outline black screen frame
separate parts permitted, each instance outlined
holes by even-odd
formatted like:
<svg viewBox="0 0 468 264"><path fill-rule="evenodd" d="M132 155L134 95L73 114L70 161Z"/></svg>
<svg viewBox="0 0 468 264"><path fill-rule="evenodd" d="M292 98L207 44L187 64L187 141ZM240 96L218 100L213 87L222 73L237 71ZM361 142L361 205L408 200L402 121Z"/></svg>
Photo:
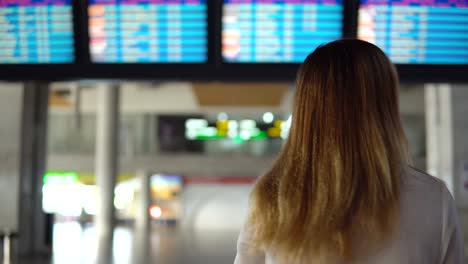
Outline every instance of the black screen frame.
<svg viewBox="0 0 468 264"><path fill-rule="evenodd" d="M218 48L217 53L219 57L220 68L219 75L222 79L232 80L236 80L240 79L248 81L286 81L293 82L301 63L252 63L226 62L222 57L222 39L219 40L220 45ZM352 1L343 0L342 29L341 37L346 38L353 37L352 21L353 17L350 12L353 7ZM219 28L217 30L219 36L222 36L222 32L223 0L218 0L218 13L220 17L218 21Z"/></svg>
<svg viewBox="0 0 468 264"><path fill-rule="evenodd" d="M216 34L215 28L216 18L215 1L207 0L207 61L203 63L96 63L91 61L89 41L90 40L88 24L89 17L88 12L88 0L72 0L73 14L73 20L75 55L75 62L64 64L0 64L0 80L11 81L39 80L44 81L54 81L87 79L106 80L110 79L115 80L199 80L201 81L210 80L215 76L216 64L215 44Z"/></svg>
<svg viewBox="0 0 468 264"><path fill-rule="evenodd" d="M168 81L172 80L189 81L230 81L239 82L243 81L264 82L294 82L300 63L228 63L223 61L222 54L222 22L223 0L207 0L207 46L208 58L207 63L92 63L90 59L88 23L88 0L73 0L73 13L75 56L75 62L64 64L0 64L0 80L11 81L24 81L28 80L49 81L60 81L85 79L98 80L163 80ZM464 65L395 64L402 82L409 83L468 83L468 64ZM343 30L342 34L344 38L357 38L359 0L343 0Z"/></svg>
<svg viewBox="0 0 468 264"><path fill-rule="evenodd" d="M395 63L395 66L398 72L401 82L410 83L468 83L468 64L407 64ZM353 20L355 30L354 33L353 38L357 38L359 9L361 1L359 0L350 0L354 2L354 10L349 13L353 15L352 21Z"/></svg>
<svg viewBox="0 0 468 264"><path fill-rule="evenodd" d="M76 72L78 65L82 57L83 49L79 34L81 21L82 18L80 14L78 4L81 0L71 0L72 12L73 33L74 43L74 61L67 63L0 63L0 80L13 81L36 80L52 81L56 80L60 80L74 72Z"/></svg>
<svg viewBox="0 0 468 264"><path fill-rule="evenodd" d="M221 69L218 76L224 80L233 80L262 81L294 81L298 69L301 64L289 63L226 63L220 57L221 65ZM468 83L468 64L395 64L401 82L408 83ZM343 0L343 38L357 38L358 24L358 19L360 4L360 0ZM220 0L221 4L217 13L222 15L222 0ZM220 36L223 29L219 25L218 34ZM216 53L222 56L221 47ZM221 25L221 18L218 24Z"/></svg>
<svg viewBox="0 0 468 264"><path fill-rule="evenodd" d="M108 63L92 62L90 55L89 45L88 43L86 49L87 53L86 62L87 67L86 72L86 78L95 79L140 79L138 80L152 79L189 80L193 79L195 80L206 75L215 64L214 43L214 17L215 13L212 1L206 0L207 8L207 61L202 63ZM87 12L88 0L86 0L85 7L85 28L88 28L88 21L89 17ZM89 31L86 31L86 41L89 43Z"/></svg>

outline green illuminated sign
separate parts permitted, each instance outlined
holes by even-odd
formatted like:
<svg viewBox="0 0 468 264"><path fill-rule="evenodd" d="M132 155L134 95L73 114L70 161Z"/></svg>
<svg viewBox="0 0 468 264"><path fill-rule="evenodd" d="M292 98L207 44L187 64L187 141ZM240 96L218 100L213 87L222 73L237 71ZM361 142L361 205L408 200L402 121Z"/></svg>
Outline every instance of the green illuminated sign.
<svg viewBox="0 0 468 264"><path fill-rule="evenodd" d="M44 185L48 184L61 185L65 185L74 184L78 182L78 174L75 172L48 172L44 175L43 179L43 183Z"/></svg>
<svg viewBox="0 0 468 264"><path fill-rule="evenodd" d="M243 120L239 121L231 120L218 120L215 127L208 125L208 121L203 119L189 119L186 123L186 138L192 140L207 140L230 139L239 144L253 140L264 140L270 138L285 138L286 133L289 129L289 124L281 120L278 120L271 125L271 127L266 130L261 130L257 125L256 121L252 120Z"/></svg>

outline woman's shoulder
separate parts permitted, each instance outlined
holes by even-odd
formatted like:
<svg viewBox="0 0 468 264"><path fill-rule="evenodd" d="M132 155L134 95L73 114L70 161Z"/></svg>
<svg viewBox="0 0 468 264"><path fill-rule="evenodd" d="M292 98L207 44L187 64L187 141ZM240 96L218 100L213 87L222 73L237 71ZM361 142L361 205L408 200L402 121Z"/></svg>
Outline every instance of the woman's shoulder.
<svg viewBox="0 0 468 264"><path fill-rule="evenodd" d="M456 206L452 196L444 181L419 170L410 167L404 175L404 184L402 198L402 231L401 236L403 241L409 241L414 242L405 244L405 247L410 247L417 244L419 248L424 248L429 249L427 255L432 257L428 259L440 259L442 263L462 263L463 253L463 244ZM443 261L449 259L449 261Z"/></svg>
<svg viewBox="0 0 468 264"><path fill-rule="evenodd" d="M401 198L401 209L403 225L408 225L425 232L424 230L431 229L437 230L440 226L444 209L444 204L447 202L449 193L443 181L417 169L409 167L403 175L403 182ZM426 219L431 219L431 221L426 221Z"/></svg>
<svg viewBox="0 0 468 264"><path fill-rule="evenodd" d="M426 193L440 194L446 187L445 182L440 179L418 169L411 167L407 167L403 174L403 189L405 190L418 191L422 191Z"/></svg>
<svg viewBox="0 0 468 264"><path fill-rule="evenodd" d="M444 181L414 168L408 168L404 175L401 199L402 205L401 209L402 215L403 225L407 225L412 229L421 231L423 237L428 235L428 231L437 233L441 231L440 229L442 226L444 217L449 213L446 209L454 201L444 182Z"/></svg>

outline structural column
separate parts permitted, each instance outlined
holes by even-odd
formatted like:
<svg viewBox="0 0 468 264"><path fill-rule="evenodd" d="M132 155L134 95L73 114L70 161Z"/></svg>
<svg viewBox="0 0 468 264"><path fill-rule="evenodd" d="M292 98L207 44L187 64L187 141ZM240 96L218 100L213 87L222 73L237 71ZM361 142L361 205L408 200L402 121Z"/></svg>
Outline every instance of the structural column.
<svg viewBox="0 0 468 264"><path fill-rule="evenodd" d="M0 243L4 243L0 250L4 247L5 262L11 259L7 256L10 251L9 235L19 233L20 226L19 222L20 206L20 183L21 167L20 163L21 159L21 145L22 117L23 105L24 89L21 84L0 83L0 117L0 136L2 140L2 144L0 144L0 234Z"/></svg>
<svg viewBox="0 0 468 264"><path fill-rule="evenodd" d="M114 189L118 172L119 132L119 94L120 90L118 84L98 86L97 124L96 145L96 179L98 190L98 212L95 219L98 236L99 236L97 252L97 263L112 263L112 249L114 222Z"/></svg>
<svg viewBox="0 0 468 264"><path fill-rule="evenodd" d="M3 105L8 109L6 113L10 112L18 106L22 107L22 112L21 116L18 120L21 124L21 132L7 137L2 137L2 145L14 144L21 147L19 169L21 177L20 184L19 223L18 237L16 241L13 253L26 257L45 254L49 254L51 249L46 240L46 217L42 207L42 200L43 178L46 168L47 146L47 131L49 84L42 82L25 82L23 90L23 100L18 104L15 98L5 95ZM17 118L13 113L10 122L1 122L5 127L16 126L12 119ZM21 136L20 143L12 139L17 136ZM4 187L14 189L12 185L8 184ZM10 116L10 114L5 114L5 116ZM9 206L15 206L13 203Z"/></svg>
<svg viewBox="0 0 468 264"><path fill-rule="evenodd" d="M136 222L134 231L133 252L133 263L151 263L150 256L150 246L151 224L151 219L149 211L151 204L151 189L150 174L145 171L139 171L137 175L141 183L141 190L140 195L138 200L139 202L138 212L136 218Z"/></svg>

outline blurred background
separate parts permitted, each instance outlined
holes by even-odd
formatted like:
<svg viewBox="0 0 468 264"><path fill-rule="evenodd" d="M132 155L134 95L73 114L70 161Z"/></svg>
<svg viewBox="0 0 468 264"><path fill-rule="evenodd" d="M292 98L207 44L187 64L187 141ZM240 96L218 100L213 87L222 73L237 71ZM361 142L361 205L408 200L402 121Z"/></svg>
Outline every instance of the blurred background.
<svg viewBox="0 0 468 264"><path fill-rule="evenodd" d="M119 82L120 96L120 120L118 128L118 172L115 176L114 199L106 202L115 209L115 226L113 234L111 259L116 263L135 263L135 254L147 254L155 263L232 263L235 255L237 234L246 216L249 193L253 183L272 164L287 135L294 88L293 84L267 83L200 83L178 82L157 83L145 82ZM115 84L100 82L55 82L50 84L43 116L39 120L39 126L23 132L23 141L34 141L34 137L40 139L39 146L21 146L40 161L26 163L31 171L23 174L22 188L21 195L23 206L20 213L29 217L19 219L20 226L28 231L28 241L22 241L21 232L16 242L21 242L15 250L20 252L28 247L36 253L33 257L26 254L20 263L67 263L94 263L97 257L98 233L94 222L99 209L99 188L96 175L97 120L99 101L98 90ZM439 170L439 164L445 162L442 150L436 150L437 162L429 165L429 151L437 145L428 148L429 136L433 134L434 127L430 127L432 116L431 93L443 90L458 89L468 95L463 88L439 88L415 84L402 86L400 90L400 105L403 124L410 143L411 155L415 166L423 170ZM0 93L11 93L2 97L4 108L18 104L12 100L14 94L47 91L41 87L29 92L21 83L1 83ZM136 248L138 222L142 220L150 222L148 238L149 253L140 253ZM140 213L145 194L147 198L147 218ZM9 141L21 135L3 134L3 141ZM12 118L9 108L3 118ZM9 123L20 123L20 118ZM465 211L461 210L462 216L466 220ZM31 108L31 115L38 115ZM461 184L454 180L454 186Z"/></svg>
<svg viewBox="0 0 468 264"><path fill-rule="evenodd" d="M383 49L395 64L401 77L400 110L414 166L444 180L455 198L466 242L468 238L468 27L468 0L407 1L337 0L264 1L260 0L163 0L95 0L81 1L59 0L0 0L0 212L1 258L4 263L72 264L77 263L159 263L163 264L234 263L237 236L246 216L250 191L254 183L272 164L288 136L295 85L294 77L301 61L319 45L343 37L357 37L374 43Z"/></svg>

